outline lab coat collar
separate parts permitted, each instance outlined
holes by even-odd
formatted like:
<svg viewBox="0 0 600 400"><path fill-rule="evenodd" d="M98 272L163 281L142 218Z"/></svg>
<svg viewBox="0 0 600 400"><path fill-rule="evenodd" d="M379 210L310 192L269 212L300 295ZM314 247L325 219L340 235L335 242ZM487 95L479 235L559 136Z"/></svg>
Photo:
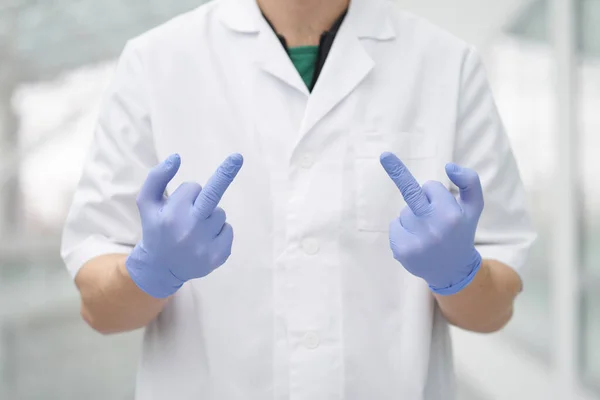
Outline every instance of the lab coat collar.
<svg viewBox="0 0 600 400"><path fill-rule="evenodd" d="M298 146L310 135L312 130L324 118L342 101L369 75L375 66L375 61L365 46L364 39L372 39L380 41L393 40L395 36L391 14L390 3L386 0L351 0L348 13L337 35L319 78L308 101L307 110L301 129L301 134Z"/></svg>
<svg viewBox="0 0 600 400"><path fill-rule="evenodd" d="M389 2L386 0L351 0L347 17L345 22L351 24L357 37L381 40L388 40L395 38L395 33L392 22L390 18ZM265 29L271 29L264 19L256 0L222 0L223 1L218 11L220 20L228 27L233 30L242 33L257 33Z"/></svg>
<svg viewBox="0 0 600 400"><path fill-rule="evenodd" d="M220 18L226 26L235 31L245 34L257 34L258 48L256 55L256 62L260 69L275 77L289 86L307 96L308 100L306 113L301 126L297 146L305 139L315 126L366 78L376 65L361 41L367 39L382 41L394 39L395 34L389 0L351 0L347 15L340 28L320 76L310 96L307 87L293 65L276 35L263 16L255 0L221 0Z"/></svg>
<svg viewBox="0 0 600 400"><path fill-rule="evenodd" d="M388 40L392 39L396 36L391 16L390 3L386 0L351 0L346 22L351 25L358 38L364 38L380 40Z"/></svg>

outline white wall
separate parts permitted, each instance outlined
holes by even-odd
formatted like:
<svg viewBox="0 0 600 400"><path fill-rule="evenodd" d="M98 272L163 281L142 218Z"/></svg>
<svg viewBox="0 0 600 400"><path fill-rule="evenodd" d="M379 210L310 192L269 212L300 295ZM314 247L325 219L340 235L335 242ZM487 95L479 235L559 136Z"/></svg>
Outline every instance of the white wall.
<svg viewBox="0 0 600 400"><path fill-rule="evenodd" d="M523 5L527 4L527 0L418 0L396 0L406 10L426 18L479 48L483 50L486 44L498 31Z"/></svg>

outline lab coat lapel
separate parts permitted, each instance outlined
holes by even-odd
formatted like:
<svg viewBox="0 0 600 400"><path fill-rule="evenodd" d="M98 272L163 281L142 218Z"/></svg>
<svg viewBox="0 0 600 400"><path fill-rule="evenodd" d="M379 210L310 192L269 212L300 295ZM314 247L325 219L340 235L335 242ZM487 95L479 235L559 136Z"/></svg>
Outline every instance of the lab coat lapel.
<svg viewBox="0 0 600 400"><path fill-rule="evenodd" d="M341 28L330 51L321 74L309 99L303 130L305 135L338 104L359 85L362 80L370 73L374 66L374 62L364 49L358 38L351 33L347 26Z"/></svg>
<svg viewBox="0 0 600 400"><path fill-rule="evenodd" d="M395 38L395 34L390 20L387 2L380 0L352 0L348 13L339 30L321 73L310 97L305 118L302 129L302 135L309 133L311 129L341 102L367 77L376 64L365 48L362 40L387 40Z"/></svg>
<svg viewBox="0 0 600 400"><path fill-rule="evenodd" d="M255 52L255 62L260 71L284 83L308 96L308 90L276 35L263 16L255 0L221 0L224 2L219 9L219 19L230 29L239 33L257 35L257 44Z"/></svg>
<svg viewBox="0 0 600 400"><path fill-rule="evenodd" d="M261 29L258 40L259 40L257 59L257 66L264 72L268 74L295 89L308 96L308 89L294 66L290 58L277 36L265 21L266 28Z"/></svg>

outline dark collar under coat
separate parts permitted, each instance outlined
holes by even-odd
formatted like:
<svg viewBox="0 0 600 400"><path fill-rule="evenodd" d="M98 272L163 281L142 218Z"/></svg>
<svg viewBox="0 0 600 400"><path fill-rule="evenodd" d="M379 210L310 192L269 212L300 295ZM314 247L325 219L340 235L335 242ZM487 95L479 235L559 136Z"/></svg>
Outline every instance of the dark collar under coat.
<svg viewBox="0 0 600 400"><path fill-rule="evenodd" d="M312 82L309 88L312 91L319 77L329 53L333 45L336 35L346 16L348 10L345 10L337 19L331 27L320 36L317 59L315 64L315 68ZM279 39L283 47L288 51L288 48L286 40L284 36L276 32L275 28L268 18L263 14L266 21L271 27Z"/></svg>

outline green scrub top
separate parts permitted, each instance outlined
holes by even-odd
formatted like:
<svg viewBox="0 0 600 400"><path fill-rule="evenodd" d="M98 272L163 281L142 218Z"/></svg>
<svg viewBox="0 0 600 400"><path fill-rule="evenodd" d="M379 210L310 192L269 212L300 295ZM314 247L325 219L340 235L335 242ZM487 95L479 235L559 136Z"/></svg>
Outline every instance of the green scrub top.
<svg viewBox="0 0 600 400"><path fill-rule="evenodd" d="M301 46L297 47L292 47L288 49L288 52L290 59L305 83L308 89L311 90L313 86L313 82L315 74L317 61L319 53L319 46Z"/></svg>
<svg viewBox="0 0 600 400"><path fill-rule="evenodd" d="M274 31L283 47L287 52L294 66L310 91L312 90L320 74L338 31L346 16L346 11L344 11L330 29L322 34L318 46L299 46L289 48L284 37L276 32L271 23L266 16L264 18Z"/></svg>

